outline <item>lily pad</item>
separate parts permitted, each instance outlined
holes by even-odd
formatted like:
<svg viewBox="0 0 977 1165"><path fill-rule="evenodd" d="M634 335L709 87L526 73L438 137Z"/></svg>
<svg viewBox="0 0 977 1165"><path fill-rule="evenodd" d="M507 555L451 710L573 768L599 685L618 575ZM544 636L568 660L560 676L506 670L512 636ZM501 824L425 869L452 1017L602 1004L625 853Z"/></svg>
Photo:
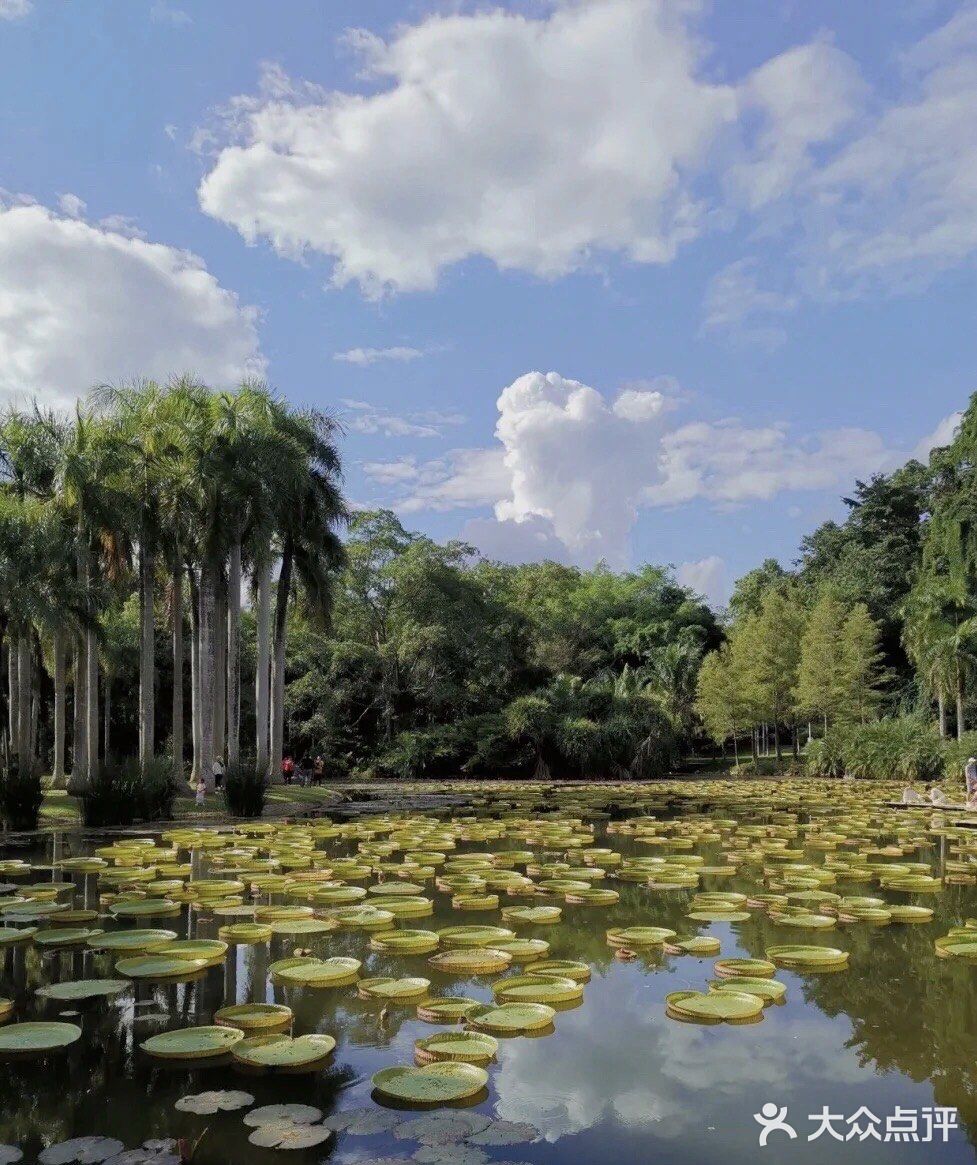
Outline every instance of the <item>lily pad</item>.
<svg viewBox="0 0 977 1165"><path fill-rule="evenodd" d="M257 1146L285 1150L303 1150L322 1144L333 1136L332 1131L322 1125L300 1124L288 1122L273 1124L265 1124L255 1129L248 1138L249 1142Z"/></svg>
<svg viewBox="0 0 977 1165"><path fill-rule="evenodd" d="M298 1125L311 1125L321 1120L323 1114L319 1109L309 1105L296 1103L292 1104L270 1104L253 1109L244 1116L244 1123L251 1127L281 1124L286 1122Z"/></svg>
<svg viewBox="0 0 977 1165"><path fill-rule="evenodd" d="M211 1115L221 1111L236 1111L254 1104L254 1097L247 1092L234 1090L226 1091L208 1091L194 1095L183 1096L173 1104L178 1111L192 1113L198 1115Z"/></svg>
<svg viewBox="0 0 977 1165"><path fill-rule="evenodd" d="M294 1072L313 1069L323 1062L336 1048L336 1040L326 1033L311 1033L294 1038L282 1035L266 1035L250 1037L236 1045L231 1051L235 1061L256 1069L277 1069Z"/></svg>
<svg viewBox="0 0 977 1165"><path fill-rule="evenodd" d="M383 1069L375 1073L372 1078L373 1087L380 1094L403 1102L421 1104L441 1104L459 1100L478 1094L485 1086L488 1080L488 1073L478 1066L460 1062L439 1062L422 1067L396 1066Z"/></svg>
<svg viewBox="0 0 977 1165"><path fill-rule="evenodd" d="M248 1003L221 1008L214 1013L214 1022L219 1025L238 1028L245 1032L251 1032L271 1028L277 1028L289 1025L294 1017L291 1008L281 1004L257 1003Z"/></svg>
<svg viewBox="0 0 977 1165"><path fill-rule="evenodd" d="M763 1009L763 1000L755 995L730 991L705 993L694 991L679 991L666 994L666 1003L669 1013L676 1013L681 1017L709 1023L727 1022L731 1023L748 1021L760 1015Z"/></svg>
<svg viewBox="0 0 977 1165"><path fill-rule="evenodd" d="M237 1043L244 1038L244 1033L236 1028L213 1026L198 1026L162 1033L146 1040L139 1046L148 1054L157 1058L187 1060L205 1059L225 1054Z"/></svg>
<svg viewBox="0 0 977 1165"><path fill-rule="evenodd" d="M488 1063L498 1051L498 1041L489 1034L472 1030L460 1032L445 1032L415 1041L415 1052L423 1061L461 1061L479 1064Z"/></svg>
<svg viewBox="0 0 977 1165"><path fill-rule="evenodd" d="M469 1009L466 1013L466 1020L473 1026L493 1033L505 1035L515 1035L524 1032L540 1030L550 1025L556 1014L555 1010L548 1005L528 1002L494 1005L478 1005Z"/></svg>
<svg viewBox="0 0 977 1165"><path fill-rule="evenodd" d="M73 1024L62 1022L25 1022L6 1025L0 1029L0 1055L37 1055L49 1052L62 1050L80 1038L81 1028Z"/></svg>
<svg viewBox="0 0 977 1165"><path fill-rule="evenodd" d="M65 1001L78 1001L119 994L130 988L129 981L114 979L92 979L67 981L38 988L36 993L39 997Z"/></svg>

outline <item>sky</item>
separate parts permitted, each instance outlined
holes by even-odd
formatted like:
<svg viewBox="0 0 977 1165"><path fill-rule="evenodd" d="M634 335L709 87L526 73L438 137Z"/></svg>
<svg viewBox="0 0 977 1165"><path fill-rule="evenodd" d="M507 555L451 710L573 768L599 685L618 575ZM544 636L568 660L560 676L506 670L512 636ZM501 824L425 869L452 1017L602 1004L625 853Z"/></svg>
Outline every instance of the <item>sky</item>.
<svg viewBox="0 0 977 1165"><path fill-rule="evenodd" d="M297 404L328 409L342 421L346 493L355 507L391 506L411 529L470 542L492 558L633 566L671 563L679 579L721 604L736 578L770 555L790 564L803 534L843 511L852 483L945 443L974 388L977 225L977 4L947 0L748 0L538 0L494 5L374 0L0 0L0 401L68 406L94 384L191 372L217 387L257 374Z"/></svg>

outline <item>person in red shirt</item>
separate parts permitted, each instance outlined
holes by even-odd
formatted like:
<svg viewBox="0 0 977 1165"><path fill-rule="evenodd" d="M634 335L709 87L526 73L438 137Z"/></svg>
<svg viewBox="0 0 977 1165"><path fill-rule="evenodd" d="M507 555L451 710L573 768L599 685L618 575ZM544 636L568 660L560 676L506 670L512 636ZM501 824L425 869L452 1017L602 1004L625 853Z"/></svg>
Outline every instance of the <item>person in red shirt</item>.
<svg viewBox="0 0 977 1165"><path fill-rule="evenodd" d="M282 761L281 769L284 783L288 784L292 783L293 776L295 767L294 762L291 756L286 755Z"/></svg>

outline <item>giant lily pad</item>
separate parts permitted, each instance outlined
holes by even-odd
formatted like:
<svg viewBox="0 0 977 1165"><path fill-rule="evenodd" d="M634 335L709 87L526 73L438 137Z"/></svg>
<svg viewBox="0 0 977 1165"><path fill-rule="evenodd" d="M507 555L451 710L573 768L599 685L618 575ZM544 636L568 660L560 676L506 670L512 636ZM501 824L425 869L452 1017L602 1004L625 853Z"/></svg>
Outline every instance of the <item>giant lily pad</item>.
<svg viewBox="0 0 977 1165"><path fill-rule="evenodd" d="M206 960L169 957L158 955L144 955L119 960L114 967L119 974L135 979L144 979L150 981L187 978L195 976L206 969L208 965Z"/></svg>
<svg viewBox="0 0 977 1165"><path fill-rule="evenodd" d="M128 989L130 985L127 980L111 979L93 979L68 981L49 985L38 988L36 994L42 998L48 998L60 1001L79 1001L116 995Z"/></svg>
<svg viewBox="0 0 977 1165"><path fill-rule="evenodd" d="M537 976L531 973L524 975L507 977L493 985L493 995L501 1002L528 1002L548 1004L571 1001L582 997L584 989L582 984L570 978L553 975Z"/></svg>
<svg viewBox="0 0 977 1165"><path fill-rule="evenodd" d="M280 969L276 973L281 982L314 988L324 988L342 986L355 982L361 966L360 961L353 958L337 956L322 960L303 960L297 965Z"/></svg>
<svg viewBox="0 0 977 1165"><path fill-rule="evenodd" d="M412 1001L426 997L431 981L422 977L406 977L400 978L376 977L360 980L357 985L359 994L365 998L379 998L397 1002Z"/></svg>
<svg viewBox="0 0 977 1165"><path fill-rule="evenodd" d="M24 1022L11 1024L0 1029L0 1055L30 1055L62 1050L80 1038L81 1028L73 1024L61 1022Z"/></svg>
<svg viewBox="0 0 977 1165"><path fill-rule="evenodd" d="M288 1026L292 1022L293 1012L287 1005L268 1003L248 1003L224 1007L214 1013L214 1021L216 1025L238 1028L245 1032L251 1032Z"/></svg>
<svg viewBox="0 0 977 1165"><path fill-rule="evenodd" d="M694 991L677 991L666 995L667 1011L683 1018L709 1023L727 1022L732 1023L749 1021L759 1016L763 1009L763 1000L755 995L731 991L705 993Z"/></svg>
<svg viewBox="0 0 977 1165"><path fill-rule="evenodd" d="M244 1033L238 1028L215 1026L198 1026L170 1031L149 1038L139 1046L146 1052L155 1058L186 1060L197 1060L223 1055L244 1038Z"/></svg>
<svg viewBox="0 0 977 1165"><path fill-rule="evenodd" d="M250 1068L268 1070L276 1069L287 1072L311 1071L323 1063L336 1047L336 1040L326 1033L311 1033L294 1038L282 1035L266 1035L250 1037L242 1041L231 1050L234 1060Z"/></svg>
<svg viewBox="0 0 977 1165"><path fill-rule="evenodd" d="M460 1032L445 1032L415 1041L415 1053L422 1062L443 1061L461 1061L479 1064L487 1063L494 1057L498 1049L497 1039L486 1033L472 1030Z"/></svg>
<svg viewBox="0 0 977 1165"><path fill-rule="evenodd" d="M371 1077L374 1089L382 1095L403 1102L422 1105L436 1105L464 1099L478 1094L486 1085L488 1078L487 1071L475 1065L461 1062L440 1062L421 1067L395 1066L380 1070Z"/></svg>
<svg viewBox="0 0 977 1165"><path fill-rule="evenodd" d="M465 1018L473 1026L495 1034L512 1035L544 1029L552 1023L556 1013L554 1009L548 1005L529 1002L494 1005L477 1005L467 1010Z"/></svg>

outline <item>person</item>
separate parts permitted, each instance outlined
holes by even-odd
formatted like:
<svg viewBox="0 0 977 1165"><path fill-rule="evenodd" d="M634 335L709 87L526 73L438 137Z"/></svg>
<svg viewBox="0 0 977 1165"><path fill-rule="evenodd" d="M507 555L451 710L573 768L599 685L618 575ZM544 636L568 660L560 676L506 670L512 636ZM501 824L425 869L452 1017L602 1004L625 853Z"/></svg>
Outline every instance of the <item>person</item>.
<svg viewBox="0 0 977 1165"><path fill-rule="evenodd" d="M197 807L202 809L205 803L206 785L202 775L197 779L196 790L196 796L195 798Z"/></svg>
<svg viewBox="0 0 977 1165"><path fill-rule="evenodd" d="M325 760L320 754L315 757L313 768L313 774L312 783L315 785L322 783L325 773Z"/></svg>
<svg viewBox="0 0 977 1165"><path fill-rule="evenodd" d="M222 786L225 772L223 762L221 757L218 756L214 758L212 769L214 780L215 789L220 789Z"/></svg>
<svg viewBox="0 0 977 1165"><path fill-rule="evenodd" d="M977 758L972 756L968 760L965 767L965 776L967 803L969 807L977 807Z"/></svg>
<svg viewBox="0 0 977 1165"><path fill-rule="evenodd" d="M290 755L286 755L282 760L281 769L284 783L291 785L295 767L294 762Z"/></svg>

